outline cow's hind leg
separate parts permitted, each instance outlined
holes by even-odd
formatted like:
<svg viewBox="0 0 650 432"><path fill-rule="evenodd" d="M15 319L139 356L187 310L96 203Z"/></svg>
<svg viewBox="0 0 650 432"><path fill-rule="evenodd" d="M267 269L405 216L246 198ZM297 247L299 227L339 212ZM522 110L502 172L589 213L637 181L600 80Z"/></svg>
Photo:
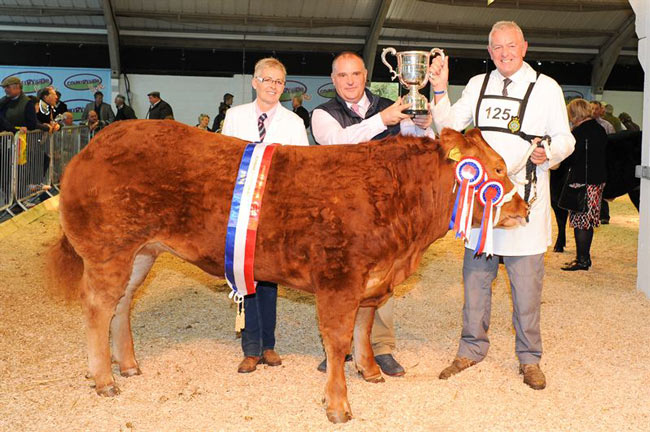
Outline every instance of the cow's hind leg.
<svg viewBox="0 0 650 432"><path fill-rule="evenodd" d="M111 367L111 360L109 342L109 334L110 324L119 300L123 295L129 276L130 262L125 260L112 260L100 265L86 264L82 282L82 303L84 311L86 326L89 371L95 382L96 393L103 396L114 396L120 393L114 382Z"/></svg>
<svg viewBox="0 0 650 432"><path fill-rule="evenodd" d="M324 402L328 419L334 423L344 423L353 417L347 397L347 389L344 371L344 360L350 346L353 332L356 312L360 301L353 297L347 292L317 291L317 305L320 328L327 358L327 379Z"/></svg>
<svg viewBox="0 0 650 432"><path fill-rule="evenodd" d="M115 315L112 320L111 324L112 350L113 358L119 365L121 375L127 377L141 374L135 357L130 319L130 311L133 295L136 289L142 284L153 264L157 256L156 250L144 248L136 256L133 263L131 275L124 294L120 299L115 311Z"/></svg>
<svg viewBox="0 0 650 432"><path fill-rule="evenodd" d="M384 382L380 369L375 360L370 340L371 331L373 324L376 307L360 307L357 313L354 330L354 356L357 369L366 381L375 383Z"/></svg>

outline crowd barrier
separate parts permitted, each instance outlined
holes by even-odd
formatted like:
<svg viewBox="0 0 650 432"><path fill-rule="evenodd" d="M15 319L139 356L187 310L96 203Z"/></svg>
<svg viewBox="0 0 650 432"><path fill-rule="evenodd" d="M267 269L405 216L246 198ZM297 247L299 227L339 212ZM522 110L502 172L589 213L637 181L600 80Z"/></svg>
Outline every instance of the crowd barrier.
<svg viewBox="0 0 650 432"><path fill-rule="evenodd" d="M25 133L0 133L0 212L7 212L13 216L12 207L18 206L25 210L29 207L29 200L43 193L51 195L50 188L58 189L63 171L74 155L80 152L89 142L89 129L85 126L72 126L63 128L52 134L42 131L29 131Z"/></svg>
<svg viewBox="0 0 650 432"><path fill-rule="evenodd" d="M0 212L10 208L13 204L13 191L15 172L14 168L15 164L14 135L8 132L0 133Z"/></svg>

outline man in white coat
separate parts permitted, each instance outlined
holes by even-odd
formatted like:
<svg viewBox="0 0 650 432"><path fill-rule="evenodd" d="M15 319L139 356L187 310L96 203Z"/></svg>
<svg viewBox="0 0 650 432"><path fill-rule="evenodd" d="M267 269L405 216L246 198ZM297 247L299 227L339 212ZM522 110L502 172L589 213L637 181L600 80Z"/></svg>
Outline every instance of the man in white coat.
<svg viewBox="0 0 650 432"><path fill-rule="evenodd" d="M465 253L463 265L464 294L463 327L457 354L451 365L441 372L440 379L446 379L481 361L487 354L489 346L488 332L491 306L491 286L496 277L500 258L502 258L509 276L513 303L513 323L516 334L515 348L525 383L534 389L543 389L546 385L546 379L539 365L542 354L542 345L540 329L540 311L545 252L551 241L551 217L549 183L549 167L558 164L574 150L575 141L570 131L562 89L552 78L538 73L523 60L528 46L522 31L515 22L500 21L496 23L490 32L488 50L497 70L473 77L466 86L460 99L452 107L447 94L449 69L447 60L434 59L430 71L430 78L434 91L434 103L431 109L437 130L447 126L461 131L472 123L479 128L488 144L504 158L509 171L523 162L528 166L516 175L513 181L517 186L519 194L530 204L529 223L514 229L494 229L493 248L496 256L487 259L485 254L475 258L474 251L478 237L478 229L473 229ZM551 156L549 160L544 149L538 146L526 160L527 152L533 143L538 144L541 138L548 135L551 139Z"/></svg>
<svg viewBox="0 0 650 432"><path fill-rule="evenodd" d="M264 58L256 63L252 85L256 92L256 101L231 108L226 113L222 133L249 141L293 145L309 145L304 125L302 119L291 111L283 107L278 101L283 93L286 79L286 70L281 62L273 58ZM275 343L275 336L277 297L277 284L258 280L256 294L244 297L245 327L242 331L242 346L244 357L238 368L239 373L255 372L257 364L264 363L270 366L277 366L281 364L281 357L274 351Z"/></svg>

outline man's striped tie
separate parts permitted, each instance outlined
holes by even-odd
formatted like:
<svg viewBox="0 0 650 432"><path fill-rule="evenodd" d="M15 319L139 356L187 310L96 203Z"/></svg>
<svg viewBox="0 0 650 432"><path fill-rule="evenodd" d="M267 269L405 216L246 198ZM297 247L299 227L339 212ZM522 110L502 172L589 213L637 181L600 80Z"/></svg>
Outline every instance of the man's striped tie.
<svg viewBox="0 0 650 432"><path fill-rule="evenodd" d="M263 141L265 137L266 133L264 122L265 121L267 117L267 113L263 113L259 116L258 121L258 127L260 139L260 142L264 142Z"/></svg>

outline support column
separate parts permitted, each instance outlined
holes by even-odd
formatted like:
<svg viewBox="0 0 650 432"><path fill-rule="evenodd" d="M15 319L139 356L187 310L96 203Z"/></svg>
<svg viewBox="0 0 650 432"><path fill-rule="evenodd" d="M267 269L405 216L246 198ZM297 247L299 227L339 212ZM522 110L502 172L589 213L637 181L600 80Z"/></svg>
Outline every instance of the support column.
<svg viewBox="0 0 650 432"><path fill-rule="evenodd" d="M650 298L650 251L650 176L641 178L640 209L637 266L637 288ZM650 34L650 6L647 0L629 0L636 15L636 32L639 39L638 50L639 60L645 72L644 87L643 119L642 126L642 131L650 131L650 45L648 38ZM650 134L643 132L641 164L646 167L650 166ZM650 171L649 167L642 171Z"/></svg>
<svg viewBox="0 0 650 432"><path fill-rule="evenodd" d="M118 84L121 71L119 49L119 30L115 18L112 5L110 0L103 0L102 5L104 13L104 17L107 29L108 43L112 82L116 79Z"/></svg>
<svg viewBox="0 0 650 432"><path fill-rule="evenodd" d="M379 37L392 0L380 0L378 7L367 38L363 53L364 62L368 73L367 77L368 81L372 81L373 72Z"/></svg>

